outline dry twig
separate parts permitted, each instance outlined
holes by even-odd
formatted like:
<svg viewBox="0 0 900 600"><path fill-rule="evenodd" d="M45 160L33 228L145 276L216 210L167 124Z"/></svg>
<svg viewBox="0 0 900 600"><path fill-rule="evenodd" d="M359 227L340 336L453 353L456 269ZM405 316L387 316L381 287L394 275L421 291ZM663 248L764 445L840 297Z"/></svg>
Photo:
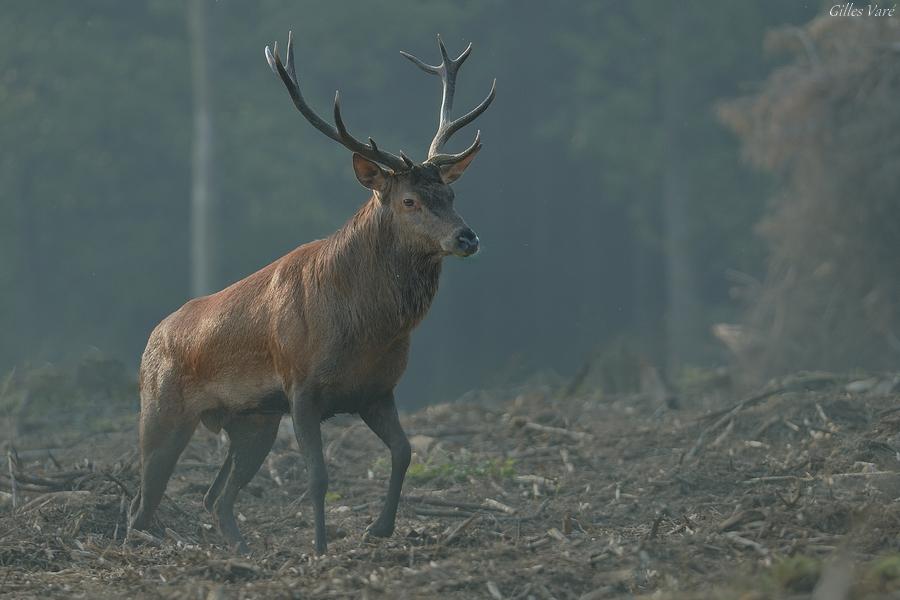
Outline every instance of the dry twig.
<svg viewBox="0 0 900 600"><path fill-rule="evenodd" d="M480 516L476 514L472 514L464 521L460 523L449 531L443 540L438 544L441 546L446 546L453 542L458 536L472 525Z"/></svg>
<svg viewBox="0 0 900 600"><path fill-rule="evenodd" d="M18 507L18 485L16 480L16 476L14 462L13 451L11 447L7 450L8 468L11 492L12 506L14 510Z"/></svg>
<svg viewBox="0 0 900 600"><path fill-rule="evenodd" d="M751 549L755 551L763 557L768 557L770 553L766 547L759 543L742 536L735 532L727 532L723 535L735 545Z"/></svg>
<svg viewBox="0 0 900 600"><path fill-rule="evenodd" d="M558 427L547 426L532 422L525 422L523 426L527 429L550 435L561 437L566 437L578 441L582 441L592 439L591 434Z"/></svg>
<svg viewBox="0 0 900 600"><path fill-rule="evenodd" d="M707 427L701 432L692 448L684 455L681 462L692 460L704 447L708 437L722 426L734 419L737 414L746 409L760 403L771 396L787 391L786 387L781 386L762 391L747 398L727 410L711 425ZM710 418L723 412L718 410L718 413L714 413L704 418Z"/></svg>
<svg viewBox="0 0 900 600"><path fill-rule="evenodd" d="M402 501L414 504L423 504L453 508L469 511L492 511L509 513L510 509L515 513L515 509L494 500L487 499L484 504L449 500L424 496L404 496Z"/></svg>

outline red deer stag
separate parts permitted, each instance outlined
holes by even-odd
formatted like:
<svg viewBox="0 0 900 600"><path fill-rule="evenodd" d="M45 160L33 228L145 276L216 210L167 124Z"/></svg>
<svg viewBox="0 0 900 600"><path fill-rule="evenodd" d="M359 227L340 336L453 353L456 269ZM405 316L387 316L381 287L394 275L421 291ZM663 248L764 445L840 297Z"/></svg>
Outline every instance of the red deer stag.
<svg viewBox="0 0 900 600"><path fill-rule="evenodd" d="M295 72L291 35L283 63L276 45L265 53L271 69L280 77L298 110L315 128L353 152L352 163L358 181L373 194L345 225L325 239L306 243L257 272L215 294L191 300L160 323L151 334L140 367L140 422L141 484L131 506L130 528L145 529L159 504L175 464L200 421L215 433L224 428L229 438L228 455L203 500L226 542L241 552L248 551L232 512L237 493L252 479L272 447L282 414L291 413L298 443L305 454L315 525L315 547L318 554L327 551L324 504L328 482L319 423L337 413L357 413L391 451L391 474L383 510L367 530L370 536L385 537L392 535L402 485L410 460L410 445L398 419L393 391L407 364L411 333L427 312L436 291L443 258L448 255L469 256L478 251L479 239L454 209L451 183L461 176L481 148L480 133L466 150L457 154L440 153L443 146L454 133L484 112L495 98L495 86L477 107L454 121L451 117L457 71L470 53L471 43L457 59L451 59L438 36L442 63L434 67L407 53L401 54L427 73L440 76L443 91L438 128L424 162L415 163L401 151L399 156L380 149L371 137L366 144L349 134L341 115L339 93L334 98L334 127L318 116L303 98Z"/></svg>

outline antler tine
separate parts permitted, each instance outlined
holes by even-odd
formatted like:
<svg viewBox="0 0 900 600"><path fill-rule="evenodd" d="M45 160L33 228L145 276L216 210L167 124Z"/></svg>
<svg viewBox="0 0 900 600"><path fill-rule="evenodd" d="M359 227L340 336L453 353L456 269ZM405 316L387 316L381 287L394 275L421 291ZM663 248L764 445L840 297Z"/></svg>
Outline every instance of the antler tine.
<svg viewBox="0 0 900 600"><path fill-rule="evenodd" d="M274 51L270 51L267 45L265 50L267 61L274 72L280 77L296 107L314 127L327 136L336 141L341 142L340 137L335 129L321 118L307 103L303 97L298 84L286 69L278 53L277 41L273 46ZM289 54L288 63L293 65L292 48L289 43Z"/></svg>
<svg viewBox="0 0 900 600"><path fill-rule="evenodd" d="M467 114L453 121L450 117L455 93L456 76L459 69L471 53L472 46L471 42L455 60L450 57L439 34L437 39L442 58L441 64L437 66L430 65L410 54L405 52L400 53L422 70L428 73L440 76L442 84L442 99L439 117L438 129L429 148L428 155L428 160L440 156L444 160L448 157L465 157L474 149L478 142L459 155L439 154L440 149L456 131L470 123L488 108L495 96L495 80L487 97L477 106Z"/></svg>
<svg viewBox="0 0 900 600"><path fill-rule="evenodd" d="M265 48L265 55L269 66L273 73L277 76L279 76L274 57L271 49L270 49L268 45ZM275 42L275 50L277 53L277 42Z"/></svg>
<svg viewBox="0 0 900 600"><path fill-rule="evenodd" d="M440 66L435 66L429 65L413 55L408 53L404 51L400 51L401 55L409 60L419 68L427 73L432 74L438 74Z"/></svg>
<svg viewBox="0 0 900 600"><path fill-rule="evenodd" d="M405 162L408 168L412 168L414 165L414 161L411 160L401 149L400 154L401 159Z"/></svg>
<svg viewBox="0 0 900 600"><path fill-rule="evenodd" d="M496 79L494 79L488 95L483 101L468 113L453 121L447 126L444 141L448 140L455 132L464 127L476 119L479 115L483 113L494 100L496 93Z"/></svg>
<svg viewBox="0 0 900 600"><path fill-rule="evenodd" d="M340 113L340 100L339 93L335 94L334 112L336 128L332 126L319 116L308 104L302 96L294 68L293 46L292 33L289 33L286 66L282 61L278 53L277 42L273 46L273 51L266 45L265 54L270 68L280 77L296 107L307 120L317 129L330 138L340 143L352 151L356 152L371 160L395 170L403 170L409 167L407 162L393 154L379 149L370 137L370 144L366 144L353 137L347 130Z"/></svg>
<svg viewBox="0 0 900 600"><path fill-rule="evenodd" d="M457 154L439 154L429 157L428 162L435 165L439 166L447 164L453 164L467 157L474 152L478 151L482 146L480 139L480 130L477 130L474 142L465 150Z"/></svg>
<svg viewBox="0 0 900 600"><path fill-rule="evenodd" d="M406 160L386 151L379 149L372 138L369 138L371 144L366 144L358 140L350 134L345 125L342 117L340 105L340 92L336 90L334 102L334 118L340 140L343 145L349 149L362 155L371 160L378 162L395 170L403 170L409 166Z"/></svg>
<svg viewBox="0 0 900 600"><path fill-rule="evenodd" d="M445 46L440 35L441 34L437 34L437 39L439 47L442 57L442 61L445 65L451 63L452 63L452 59L450 59Z"/></svg>
<svg viewBox="0 0 900 600"><path fill-rule="evenodd" d="M289 30L287 49L287 58L286 69L295 85L298 85L294 64L293 43L293 39L292 30Z"/></svg>

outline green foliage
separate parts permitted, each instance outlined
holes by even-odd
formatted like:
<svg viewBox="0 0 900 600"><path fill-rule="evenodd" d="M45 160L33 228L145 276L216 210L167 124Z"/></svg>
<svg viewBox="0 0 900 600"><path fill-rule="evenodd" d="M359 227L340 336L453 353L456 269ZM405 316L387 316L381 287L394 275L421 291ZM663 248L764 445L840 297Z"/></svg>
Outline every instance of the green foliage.
<svg viewBox="0 0 900 600"><path fill-rule="evenodd" d="M674 383L679 392L687 396L696 396L730 387L731 381L727 369L702 367L691 365L686 365L678 373Z"/></svg>
<svg viewBox="0 0 900 600"><path fill-rule="evenodd" d="M878 558L870 563L864 571L861 578L861 589L871 593L878 592L897 592L900 588L900 555L894 554Z"/></svg>
<svg viewBox="0 0 900 600"><path fill-rule="evenodd" d="M822 562L818 559L802 555L797 555L779 560L772 568L772 577L781 589L793 592L811 592L818 580L822 570Z"/></svg>
<svg viewBox="0 0 900 600"><path fill-rule="evenodd" d="M516 472L514 459L476 459L468 454L457 454L438 452L434 452L423 461L416 460L410 466L407 472L407 480L416 484L449 485L453 483L467 482L471 479L482 479L486 478L505 479L514 477ZM375 461L372 470L380 475L385 475L389 474L390 462L382 457Z"/></svg>

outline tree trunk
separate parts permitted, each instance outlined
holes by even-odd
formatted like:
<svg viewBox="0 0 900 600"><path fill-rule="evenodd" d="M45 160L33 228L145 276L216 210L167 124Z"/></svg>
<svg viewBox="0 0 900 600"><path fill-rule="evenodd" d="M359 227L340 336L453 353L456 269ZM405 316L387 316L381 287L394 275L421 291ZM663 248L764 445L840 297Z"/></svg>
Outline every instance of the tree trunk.
<svg viewBox="0 0 900 600"><path fill-rule="evenodd" d="M673 6L663 36L661 68L661 95L664 136L662 195L662 229L664 260L666 276L666 364L669 377L674 376L690 357L699 338L700 319L695 270L692 264L689 215L690 183L687 170L689 151L686 121L692 110L688 96L691 66L679 52L679 44L690 34L685 19L685 11L679 6Z"/></svg>
<svg viewBox="0 0 900 600"><path fill-rule="evenodd" d="M213 131L211 113L211 100L208 55L206 0L189 0L187 16L191 50L191 69L193 93L192 181L191 198L191 293L194 297L211 293L213 284L213 237L212 226L214 201L213 192Z"/></svg>

